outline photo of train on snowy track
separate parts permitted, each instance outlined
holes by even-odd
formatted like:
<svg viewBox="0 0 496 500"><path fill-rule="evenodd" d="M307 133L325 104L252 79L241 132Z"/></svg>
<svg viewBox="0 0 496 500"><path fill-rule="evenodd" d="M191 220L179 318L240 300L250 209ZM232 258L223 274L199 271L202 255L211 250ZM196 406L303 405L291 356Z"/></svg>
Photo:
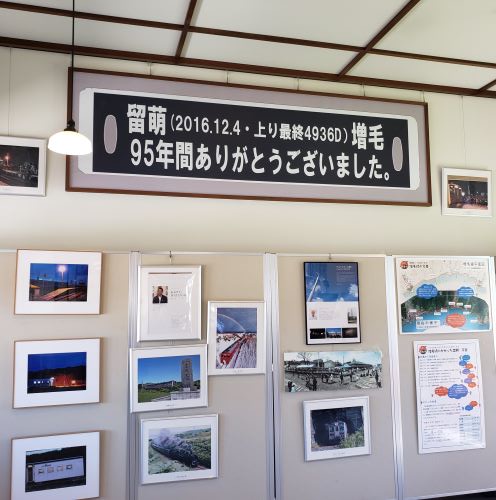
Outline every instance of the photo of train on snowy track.
<svg viewBox="0 0 496 500"><path fill-rule="evenodd" d="M209 358L210 362L209 373L214 374L260 373L263 368L264 353L263 344L263 302L242 302L230 303L210 302L209 307L209 347L210 351Z"/></svg>

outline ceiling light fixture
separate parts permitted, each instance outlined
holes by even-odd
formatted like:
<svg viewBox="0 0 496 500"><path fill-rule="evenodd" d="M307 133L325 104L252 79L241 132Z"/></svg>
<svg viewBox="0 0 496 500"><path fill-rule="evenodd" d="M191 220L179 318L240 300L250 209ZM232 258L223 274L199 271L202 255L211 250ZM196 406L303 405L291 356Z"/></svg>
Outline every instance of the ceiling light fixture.
<svg viewBox="0 0 496 500"><path fill-rule="evenodd" d="M92 145L90 140L84 135L77 131L73 118L71 117L67 123L67 127L61 132L56 133L49 138L48 149L57 153L67 155L76 156L88 154L92 152ZM72 19L72 34L71 57L71 84L73 87L74 53L75 21L75 0L73 0Z"/></svg>

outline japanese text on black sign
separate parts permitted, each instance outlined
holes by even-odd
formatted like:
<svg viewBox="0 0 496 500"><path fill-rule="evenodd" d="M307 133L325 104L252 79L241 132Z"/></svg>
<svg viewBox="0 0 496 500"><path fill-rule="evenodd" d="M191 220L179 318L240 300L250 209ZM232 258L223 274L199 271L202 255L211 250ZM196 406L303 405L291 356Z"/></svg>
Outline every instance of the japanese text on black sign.
<svg viewBox="0 0 496 500"><path fill-rule="evenodd" d="M194 100L171 97L165 98L97 92L94 98L94 146L93 171L97 172L227 180L363 186L411 187L409 156L408 118L334 111L230 103L201 99ZM108 116L114 116L117 129L116 148L111 148L106 144ZM401 154L394 155L399 146Z"/></svg>

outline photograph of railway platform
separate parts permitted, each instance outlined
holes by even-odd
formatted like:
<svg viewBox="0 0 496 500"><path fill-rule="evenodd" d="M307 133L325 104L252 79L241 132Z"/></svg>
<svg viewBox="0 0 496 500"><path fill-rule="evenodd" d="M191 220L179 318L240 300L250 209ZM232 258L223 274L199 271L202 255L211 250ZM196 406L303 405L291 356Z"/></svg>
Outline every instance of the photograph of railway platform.
<svg viewBox="0 0 496 500"><path fill-rule="evenodd" d="M54 301L87 302L88 282L88 264L82 264L30 263L29 301Z"/></svg>
<svg viewBox="0 0 496 500"><path fill-rule="evenodd" d="M373 389L382 387L382 356L380 351L336 351L332 352L284 352L285 391L290 392L343 390L356 389Z"/></svg>

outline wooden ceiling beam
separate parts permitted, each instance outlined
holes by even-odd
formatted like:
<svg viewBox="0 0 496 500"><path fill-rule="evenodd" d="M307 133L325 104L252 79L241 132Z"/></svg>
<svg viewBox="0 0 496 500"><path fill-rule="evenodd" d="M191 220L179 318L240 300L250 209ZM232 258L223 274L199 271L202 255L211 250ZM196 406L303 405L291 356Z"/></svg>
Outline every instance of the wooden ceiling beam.
<svg viewBox="0 0 496 500"><path fill-rule="evenodd" d="M119 24L146 27L160 29L175 30L179 31L183 29L183 25L174 23L163 22L140 19L106 15L79 11L75 11L74 16L77 19L89 20ZM68 10L20 3L16 3L5 1L0 1L0 9L5 9L56 16L72 18L72 11Z"/></svg>
<svg viewBox="0 0 496 500"><path fill-rule="evenodd" d="M479 96L483 93L488 90L492 87L496 85L496 79L494 79L476 91L473 95L475 96Z"/></svg>
<svg viewBox="0 0 496 500"><path fill-rule="evenodd" d="M483 90L470 88L427 84L422 83L352 76L348 75L341 77L337 74L244 64L210 60L189 58L182 57L178 59L174 56L115 50L93 47L75 46L75 54L85 56L127 60L152 63L231 71L305 79L373 86L438 93L472 96L477 92L478 97L496 98L496 91ZM66 44L43 42L34 40L0 37L0 46L16 48L70 54L72 45Z"/></svg>
<svg viewBox="0 0 496 500"><path fill-rule="evenodd" d="M195 10L197 4L197 0L190 0L183 27L181 33L175 55L176 59L180 58L185 45L186 39Z"/></svg>
<svg viewBox="0 0 496 500"><path fill-rule="evenodd" d="M417 5L421 0L409 0L397 14L368 42L365 48L360 51L339 73L339 77L342 78L382 39Z"/></svg>
<svg viewBox="0 0 496 500"><path fill-rule="evenodd" d="M322 41L245 32L189 25L188 32L202 34L268 42L328 49L342 51L357 52L364 51L366 47ZM368 50L369 54L408 59L428 61L487 68L496 69L496 62L478 61L463 59L382 49L372 47ZM75 18L81 19L120 24L179 31L183 30L183 24L171 23L115 16L76 11ZM0 0L0 8L67 17L72 18L72 11L68 10L4 1Z"/></svg>

